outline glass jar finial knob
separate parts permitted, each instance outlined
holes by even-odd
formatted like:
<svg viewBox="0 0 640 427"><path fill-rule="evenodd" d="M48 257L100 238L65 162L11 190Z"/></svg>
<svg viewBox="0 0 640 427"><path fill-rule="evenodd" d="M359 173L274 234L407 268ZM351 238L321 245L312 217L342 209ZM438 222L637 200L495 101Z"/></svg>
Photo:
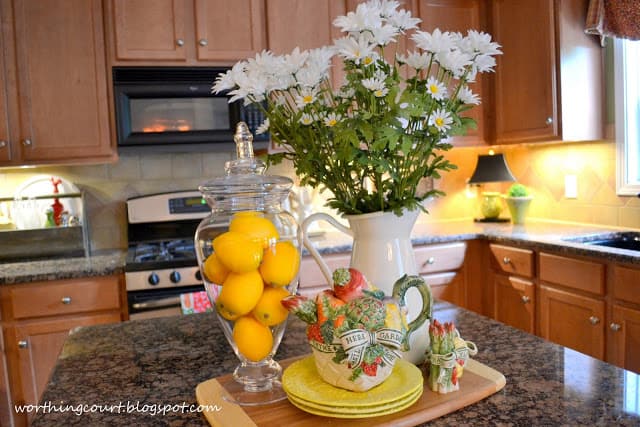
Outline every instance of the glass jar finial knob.
<svg viewBox="0 0 640 427"><path fill-rule="evenodd" d="M266 170L266 163L260 159L254 157L253 144L253 136L245 122L241 121L236 126L236 131L234 135L234 141L236 145L236 151L237 159L225 162L225 171L227 175L234 174L245 174L249 173L258 174L264 174Z"/></svg>

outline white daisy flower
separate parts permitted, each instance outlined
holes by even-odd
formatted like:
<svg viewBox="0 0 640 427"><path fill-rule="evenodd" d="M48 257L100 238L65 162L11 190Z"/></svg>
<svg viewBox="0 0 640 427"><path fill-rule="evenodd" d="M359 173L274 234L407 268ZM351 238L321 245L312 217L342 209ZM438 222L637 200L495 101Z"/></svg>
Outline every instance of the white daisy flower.
<svg viewBox="0 0 640 427"><path fill-rule="evenodd" d="M333 112L330 112L323 120L324 124L328 127L332 127L336 125L341 119L341 115Z"/></svg>
<svg viewBox="0 0 640 427"><path fill-rule="evenodd" d="M472 59L470 55L459 50L454 50L446 52L440 52L435 55L437 60L442 68L452 73L454 77L458 78L463 75L466 67L472 64Z"/></svg>
<svg viewBox="0 0 640 427"><path fill-rule="evenodd" d="M412 17L411 12L406 10L400 10L395 13L390 15L388 18L388 22L392 25L396 27L402 32L418 28L418 25L421 21L421 19Z"/></svg>
<svg viewBox="0 0 640 427"><path fill-rule="evenodd" d="M269 129L270 123L268 118L266 118L261 125L257 127L255 133L258 134L262 134L267 133Z"/></svg>
<svg viewBox="0 0 640 427"><path fill-rule="evenodd" d="M479 72L489 72L494 71L493 68L496 64L496 59L492 56L487 55L483 54L479 54L481 55L477 55L473 61L473 67Z"/></svg>
<svg viewBox="0 0 640 427"><path fill-rule="evenodd" d="M299 90L298 94L295 95L294 99L295 103L298 108L303 108L307 105L312 103L317 100L317 96L316 89L312 87L304 87Z"/></svg>
<svg viewBox="0 0 640 427"><path fill-rule="evenodd" d="M389 91L385 84L384 78L372 77L373 78L363 79L361 83L363 86L373 92L374 96L379 97L384 97Z"/></svg>
<svg viewBox="0 0 640 427"><path fill-rule="evenodd" d="M450 114L447 110L443 109L439 109L434 111L430 117L429 116L428 124L436 127L439 131L443 132L450 129L453 120Z"/></svg>
<svg viewBox="0 0 640 427"><path fill-rule="evenodd" d="M431 59L431 55L427 53L419 53L414 51L405 56L398 54L397 57L398 61L404 64L406 64L410 67L416 69L414 70L419 70L427 68Z"/></svg>
<svg viewBox="0 0 640 427"><path fill-rule="evenodd" d="M399 34L399 30L395 27L387 24L380 27L371 29L372 39L372 43L377 45L384 46L392 42L396 41L395 37Z"/></svg>
<svg viewBox="0 0 640 427"><path fill-rule="evenodd" d="M299 120L300 123L307 126L312 124L314 121L313 116L307 113L303 113L300 119Z"/></svg>
<svg viewBox="0 0 640 427"><path fill-rule="evenodd" d="M353 61L358 65L364 58L373 57L374 53L375 45L369 43L366 37L360 35L357 39L353 37L344 37L333 42L337 50L338 55L347 60Z"/></svg>
<svg viewBox="0 0 640 427"><path fill-rule="evenodd" d="M455 43L454 39L449 32L442 32L437 28L431 33L420 31L415 32L411 38L415 42L417 47L428 52L434 53L447 52L451 50L455 47Z"/></svg>
<svg viewBox="0 0 640 427"><path fill-rule="evenodd" d="M382 20L380 14L375 7L369 7L365 2L358 5L355 11L349 12L344 16L340 16L333 21L333 25L339 28L344 32L359 32L382 26Z"/></svg>
<svg viewBox="0 0 640 427"><path fill-rule="evenodd" d="M444 99L447 95L447 88L442 82L438 81L434 76L430 76L426 83L426 87L427 91L434 99L439 100Z"/></svg>
<svg viewBox="0 0 640 427"><path fill-rule="evenodd" d="M462 85L459 90L457 97L459 100L465 104L469 104L478 105L480 104L480 99L477 94L474 94L466 85Z"/></svg>
<svg viewBox="0 0 640 427"><path fill-rule="evenodd" d="M466 38L468 41L469 45L473 52L478 53L485 55L498 55L503 53L499 49L501 46L497 43L491 41L491 35L483 32L479 32L475 30L469 30Z"/></svg>

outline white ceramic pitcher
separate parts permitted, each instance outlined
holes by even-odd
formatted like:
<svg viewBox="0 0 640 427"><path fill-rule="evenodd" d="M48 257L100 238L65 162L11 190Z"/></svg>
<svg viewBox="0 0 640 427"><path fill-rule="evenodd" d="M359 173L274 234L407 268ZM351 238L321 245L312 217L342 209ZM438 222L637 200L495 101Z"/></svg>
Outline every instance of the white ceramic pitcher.
<svg viewBox="0 0 640 427"><path fill-rule="evenodd" d="M339 230L353 237L353 245L350 266L361 271L370 282L390 297L394 295L394 283L404 275L417 275L417 270L414 252L410 237L412 229L420 211L416 209L412 211L405 211L401 217L391 212L377 212L359 215L345 215L350 227L345 226L326 213L315 213L306 218L302 224L304 245L316 261L329 284L332 282L332 273L309 238L307 230L314 221L324 220ZM416 292L413 288L406 297L409 325L409 350L404 352L403 358L418 365L424 361L426 351L429 346L429 337L428 333L429 319L422 322L419 318L423 308L431 310L431 302L424 292Z"/></svg>

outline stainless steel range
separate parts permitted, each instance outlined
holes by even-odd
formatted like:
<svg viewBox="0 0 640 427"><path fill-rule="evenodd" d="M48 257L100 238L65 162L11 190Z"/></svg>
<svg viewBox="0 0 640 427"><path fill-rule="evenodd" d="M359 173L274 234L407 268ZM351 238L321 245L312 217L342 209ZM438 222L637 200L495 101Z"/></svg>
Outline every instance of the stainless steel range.
<svg viewBox="0 0 640 427"><path fill-rule="evenodd" d="M194 234L199 223L211 211L199 191L181 191L136 197L127 201L128 231L128 250L125 268L125 274L129 313L131 319L166 316L181 313L180 294L204 290L194 248ZM225 231L226 225L221 224L221 232Z"/></svg>

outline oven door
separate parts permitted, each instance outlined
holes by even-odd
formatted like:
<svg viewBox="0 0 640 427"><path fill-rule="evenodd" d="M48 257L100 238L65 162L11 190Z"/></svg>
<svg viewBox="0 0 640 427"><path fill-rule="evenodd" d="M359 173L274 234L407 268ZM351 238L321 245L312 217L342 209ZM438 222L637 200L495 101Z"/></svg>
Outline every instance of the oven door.
<svg viewBox="0 0 640 427"><path fill-rule="evenodd" d="M194 286L189 286L172 288L154 289L138 291L131 291L127 292L129 319L132 320L180 315L182 314L180 295L187 293L203 291L204 285L196 285Z"/></svg>

